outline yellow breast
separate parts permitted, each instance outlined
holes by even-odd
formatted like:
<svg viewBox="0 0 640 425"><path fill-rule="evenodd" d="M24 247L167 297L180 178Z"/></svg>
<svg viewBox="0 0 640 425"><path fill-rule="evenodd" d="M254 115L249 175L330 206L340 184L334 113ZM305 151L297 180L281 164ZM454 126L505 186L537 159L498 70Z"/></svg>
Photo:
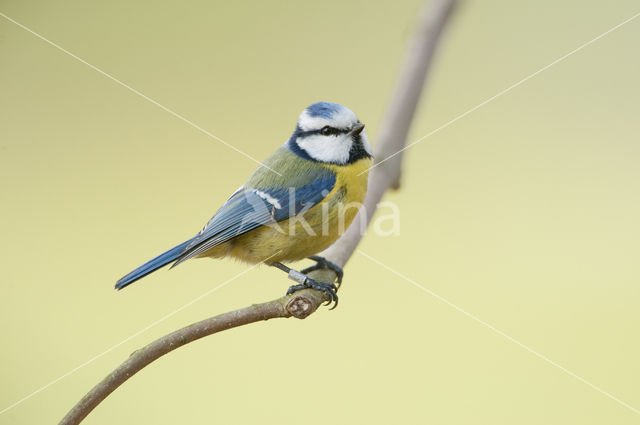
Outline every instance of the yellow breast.
<svg viewBox="0 0 640 425"><path fill-rule="evenodd" d="M286 220L261 227L238 237L227 243L207 252L205 256L218 257L229 256L250 263L258 263L271 256L270 261L296 261L317 253L331 245L351 224L363 202L367 191L368 169L371 165L371 160L366 158L347 165L324 164L336 175L336 182L332 190L321 202L302 214Z"/></svg>
<svg viewBox="0 0 640 425"><path fill-rule="evenodd" d="M347 203L353 202L361 204L364 200L367 190L368 174L368 170L371 166L372 162L370 158L365 158L350 164L342 166L327 163L326 167L332 170L336 174L337 180L332 193L341 188L345 188L347 192L346 199Z"/></svg>

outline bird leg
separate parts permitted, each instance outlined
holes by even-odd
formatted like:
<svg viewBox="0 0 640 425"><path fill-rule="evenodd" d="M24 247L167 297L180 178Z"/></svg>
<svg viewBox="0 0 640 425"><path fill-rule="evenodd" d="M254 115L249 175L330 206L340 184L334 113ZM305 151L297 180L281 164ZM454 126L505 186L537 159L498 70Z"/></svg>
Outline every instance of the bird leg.
<svg viewBox="0 0 640 425"><path fill-rule="evenodd" d="M342 268L330 261L320 256L314 255L307 258L317 262L316 264L301 270L301 273L306 274L312 271L322 269L327 269L331 270L335 272L337 276L337 287L339 288L342 282L343 277L344 273Z"/></svg>
<svg viewBox="0 0 640 425"><path fill-rule="evenodd" d="M290 268L279 262L274 262L269 264L269 265L277 268L287 273L289 278L299 283L290 287L287 291L286 295L290 295L302 289L314 289L323 292L328 295L330 299L326 305L335 304L331 309L334 309L338 303L337 288L334 284L330 283L319 282L307 276L302 272Z"/></svg>

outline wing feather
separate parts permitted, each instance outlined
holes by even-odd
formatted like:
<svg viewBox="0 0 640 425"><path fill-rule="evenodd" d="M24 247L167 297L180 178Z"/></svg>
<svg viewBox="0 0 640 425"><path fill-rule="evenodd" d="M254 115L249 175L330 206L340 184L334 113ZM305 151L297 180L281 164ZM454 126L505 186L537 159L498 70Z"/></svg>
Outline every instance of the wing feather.
<svg viewBox="0 0 640 425"><path fill-rule="evenodd" d="M229 199L216 213L197 236L187 245L172 267L177 265L210 249L261 226L285 220L291 217L304 212L321 202L332 190L336 181L336 175L328 169L317 171L315 176L311 176L308 183L292 187L275 187L271 185L259 185L243 187L234 193Z"/></svg>

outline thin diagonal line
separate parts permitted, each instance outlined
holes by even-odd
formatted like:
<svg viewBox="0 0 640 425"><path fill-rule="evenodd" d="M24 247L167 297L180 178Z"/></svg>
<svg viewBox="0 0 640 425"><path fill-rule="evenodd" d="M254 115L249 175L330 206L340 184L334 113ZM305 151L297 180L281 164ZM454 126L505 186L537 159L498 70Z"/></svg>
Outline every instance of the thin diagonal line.
<svg viewBox="0 0 640 425"><path fill-rule="evenodd" d="M546 70L587 47L602 38L637 18L640 14L639 12L615 26L566 54L562 56L531 74L494 95L435 129L411 143L396 152L377 162L367 169L359 174L363 174L378 166L388 160L435 134L461 119L505 94Z"/></svg>
<svg viewBox="0 0 640 425"><path fill-rule="evenodd" d="M595 390L608 397L637 414L640 414L640 410L637 409L606 391L595 385L564 367L500 330L474 315L465 310L417 282L362 251L358 250L360 254L366 257L375 263L403 279L425 292L441 301L475 321L531 353L532 354L559 369Z"/></svg>
<svg viewBox="0 0 640 425"><path fill-rule="evenodd" d="M209 290L180 307L133 334L99 354L95 356L45 385L26 396L18 400L0 411L0 415L6 412L67 377L90 364L134 338L159 324L209 295L215 292L245 274L257 267L263 263L258 263L232 277L215 287ZM268 260L280 252L279 251L264 260L264 262Z"/></svg>
<svg viewBox="0 0 640 425"><path fill-rule="evenodd" d="M39 38L50 45L61 51L106 77L137 95L141 97L160 108L194 128L208 136L220 142L229 148L235 151L277 174L281 176L281 174L263 163L257 159L222 139L171 109L163 105L139 91L106 72L86 61L50 40L6 15L0 11L0 16L13 23L28 32Z"/></svg>

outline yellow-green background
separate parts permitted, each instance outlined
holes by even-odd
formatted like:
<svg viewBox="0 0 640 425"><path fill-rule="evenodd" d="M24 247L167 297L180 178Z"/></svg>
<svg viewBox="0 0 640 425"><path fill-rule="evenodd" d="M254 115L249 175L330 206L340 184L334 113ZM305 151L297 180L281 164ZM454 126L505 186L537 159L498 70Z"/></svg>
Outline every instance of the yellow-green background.
<svg viewBox="0 0 640 425"><path fill-rule="evenodd" d="M403 190L387 197L401 207L400 237L366 236L362 250L634 407L640 409L640 310L640 146L639 19L630 23L407 151ZM0 277L0 409L31 393L248 267L232 262L193 261L169 272L162 270L118 294L112 288L116 279L154 255L193 234L257 165L11 23L0 17ZM85 420L87 424L401 423L416 424L638 424L640 416L356 253L348 266L339 309L303 320L281 320L244 327L191 344L154 363L117 390ZM259 2L43 1L1 0L0 11L259 159L265 158L287 138L301 109L313 101L326 100L347 104L364 121L374 142L420 2ZM447 33L409 138L414 140L640 11L637 1L466 1ZM56 423L85 392L137 348L167 332L211 315L281 295L290 283L279 271L263 268L253 270L0 416L1 425Z"/></svg>

